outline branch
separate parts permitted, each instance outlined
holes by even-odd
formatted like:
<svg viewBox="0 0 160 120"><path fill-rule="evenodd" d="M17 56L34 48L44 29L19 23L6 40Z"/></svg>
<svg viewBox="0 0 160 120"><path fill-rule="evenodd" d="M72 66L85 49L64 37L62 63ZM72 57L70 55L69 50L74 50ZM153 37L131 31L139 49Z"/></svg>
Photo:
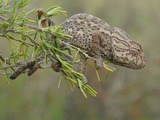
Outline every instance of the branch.
<svg viewBox="0 0 160 120"><path fill-rule="evenodd" d="M80 58L82 54L86 58L96 61L96 59L90 56L84 51L77 47L65 41L61 41L64 39L71 39L71 36L63 32L60 25L55 25L51 18L59 14L66 15L66 11L65 11L59 6L53 6L45 11L40 11L42 10L38 8L37 15L38 20L29 19L28 14L33 13L34 9L26 13L23 9L28 3L28 0L20 0L13 5L10 9L8 7L2 6L5 8L1 10L0 20L3 21L0 25L0 37L6 38L9 42L10 50L11 48L11 53L9 54L7 59L0 55L0 59L2 63L0 61L1 68L4 72L0 74L6 73L4 74L8 77L5 77L11 79L16 79L20 74L27 73L28 77L35 73L39 69L43 69L52 68L56 72L60 72L63 77L67 82L72 90L77 83L77 85L85 97L87 97L85 92L87 92L93 96L96 96L96 91L92 89L89 85L84 83L83 79L85 76L81 73L74 70L74 66L78 63L77 61L79 60L78 55ZM71 50L74 56L74 60L69 51L71 47ZM3 16L6 12L8 15L8 18ZM62 45L66 45L66 49L61 48ZM30 25L34 22L37 25ZM7 11L12 11L7 13Z"/></svg>
<svg viewBox="0 0 160 120"><path fill-rule="evenodd" d="M7 21L7 18L6 18L2 16L0 16L0 19L3 21Z"/></svg>

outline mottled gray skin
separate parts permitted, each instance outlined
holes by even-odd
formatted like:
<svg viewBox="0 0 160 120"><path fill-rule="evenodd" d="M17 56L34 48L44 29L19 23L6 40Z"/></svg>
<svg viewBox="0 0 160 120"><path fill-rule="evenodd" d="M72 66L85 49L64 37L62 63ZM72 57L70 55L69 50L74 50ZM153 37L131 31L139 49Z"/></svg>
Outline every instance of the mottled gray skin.
<svg viewBox="0 0 160 120"><path fill-rule="evenodd" d="M123 66L134 69L139 69L144 67L145 65L144 57L144 53L140 44L132 40L128 34L124 31L121 29L114 27L109 26L108 24L99 18L98 18L94 16L83 13L81 13L72 16L63 22L61 25L64 32L70 34L73 38L68 41L71 44L78 47L83 50L87 51L88 55L95 58L96 60L97 67L99 68L102 66L103 60L107 60L113 63L118 65Z"/></svg>

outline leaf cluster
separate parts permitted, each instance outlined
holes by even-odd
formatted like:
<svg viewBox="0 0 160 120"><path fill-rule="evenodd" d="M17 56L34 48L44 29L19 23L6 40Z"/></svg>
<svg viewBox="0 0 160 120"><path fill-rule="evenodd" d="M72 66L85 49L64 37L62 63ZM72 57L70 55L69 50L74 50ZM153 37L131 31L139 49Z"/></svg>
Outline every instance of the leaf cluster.
<svg viewBox="0 0 160 120"><path fill-rule="evenodd" d="M0 37L7 39L11 51L6 58L5 58L0 55L1 74L6 76L7 80L12 79L16 79L20 75L26 72L29 76L39 69L43 69L52 68L56 72L60 72L61 74L59 81L58 88L60 85L62 78L67 81L69 87L70 87L72 91L76 84L79 88L85 97L87 97L86 92L87 92L93 96L96 96L97 92L88 85L83 82L84 75L74 70L74 66L75 66L79 63L78 61L80 54L84 54L80 49L61 40L64 39L69 39L73 37L63 32L60 25L49 26L45 28L40 28L38 19L31 19L29 15L36 14L36 10L34 9L28 12L23 9L32 1L28 0L23 0L15 1L13 6L9 6L9 0L4 0L6 1L2 1L0 8ZM46 18L51 18L61 14L62 15L66 15L66 11L61 8L61 7L57 5L49 8L44 12L43 17ZM61 49L63 45L67 46L67 49ZM112 69L110 70L106 67L110 72Z"/></svg>

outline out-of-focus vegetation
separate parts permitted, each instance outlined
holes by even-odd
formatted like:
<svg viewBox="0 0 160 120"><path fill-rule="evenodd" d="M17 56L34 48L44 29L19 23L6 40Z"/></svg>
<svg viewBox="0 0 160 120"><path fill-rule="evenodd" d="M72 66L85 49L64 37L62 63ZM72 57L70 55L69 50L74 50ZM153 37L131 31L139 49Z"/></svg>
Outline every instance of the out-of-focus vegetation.
<svg viewBox="0 0 160 120"><path fill-rule="evenodd" d="M139 42L143 46L146 58L146 66L140 70L132 70L124 67L114 66L118 69L114 73L110 74L107 80L105 79L106 75L106 71L103 69L99 71L101 79L100 83L97 79L92 60L87 71L87 76L90 85L94 86L98 93L97 98L90 97L86 99L81 95L78 88L72 92L69 89L63 82L62 80L61 89L57 89L59 75L50 70L44 70L36 72L33 76L29 78L25 75L21 76L15 81L11 81L9 85L2 76L0 79L0 119L5 120L13 119L14 120L20 119L27 120L29 119L40 120L48 119L46 120L76 120L80 119L87 120L102 120L106 119L111 120L160 120L160 109L159 105L160 97L160 74L159 70L160 64L160 57L159 53L160 49L159 35L160 18L159 9L160 1L154 0L151 1L141 0L128 1L128 0L89 0L84 1L80 0L34 0L32 4L27 9L39 8L41 7L46 9L52 5L59 5L65 9L70 16L76 13L84 12L87 13L92 14L108 22L111 26L115 26L123 29L129 33L133 39ZM1 42L0 47L4 51L4 55L10 50L6 47L8 44ZM65 17L57 17L54 21L58 24L65 20Z"/></svg>

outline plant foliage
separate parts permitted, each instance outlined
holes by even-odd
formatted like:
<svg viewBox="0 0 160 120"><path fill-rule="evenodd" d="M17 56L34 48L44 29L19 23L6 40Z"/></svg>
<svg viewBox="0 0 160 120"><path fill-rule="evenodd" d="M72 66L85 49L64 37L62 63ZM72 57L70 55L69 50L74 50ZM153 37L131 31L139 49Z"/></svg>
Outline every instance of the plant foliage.
<svg viewBox="0 0 160 120"><path fill-rule="evenodd" d="M69 39L72 37L62 31L60 25L49 26L44 28L39 25L40 20L36 19L31 19L29 15L37 14L35 9L27 12L23 9L32 1L28 0L20 0L14 2L13 6L9 6L9 0L5 0L0 2L0 36L8 40L11 49L11 53L5 58L0 55L0 59L1 73L2 75L6 75L7 80L12 79L16 79L20 75L24 73L28 73L28 76L32 75L35 71L39 69L52 68L56 72L60 72L62 76L60 78L58 86L60 87L60 83L63 77L66 80L70 88L73 89L77 83L79 88L85 97L87 97L86 92L87 92L93 96L96 96L97 92L88 85L83 82L84 74L80 73L73 69L76 64L77 66L80 54L84 54L79 48L64 42L60 39ZM66 16L66 11L61 8L61 7L57 5L51 7L44 11L43 18L51 18L61 14ZM67 46L67 50L60 49L63 43ZM105 65L105 68L112 72L113 70ZM100 80L99 74L98 77ZM72 55L70 54L72 51Z"/></svg>

